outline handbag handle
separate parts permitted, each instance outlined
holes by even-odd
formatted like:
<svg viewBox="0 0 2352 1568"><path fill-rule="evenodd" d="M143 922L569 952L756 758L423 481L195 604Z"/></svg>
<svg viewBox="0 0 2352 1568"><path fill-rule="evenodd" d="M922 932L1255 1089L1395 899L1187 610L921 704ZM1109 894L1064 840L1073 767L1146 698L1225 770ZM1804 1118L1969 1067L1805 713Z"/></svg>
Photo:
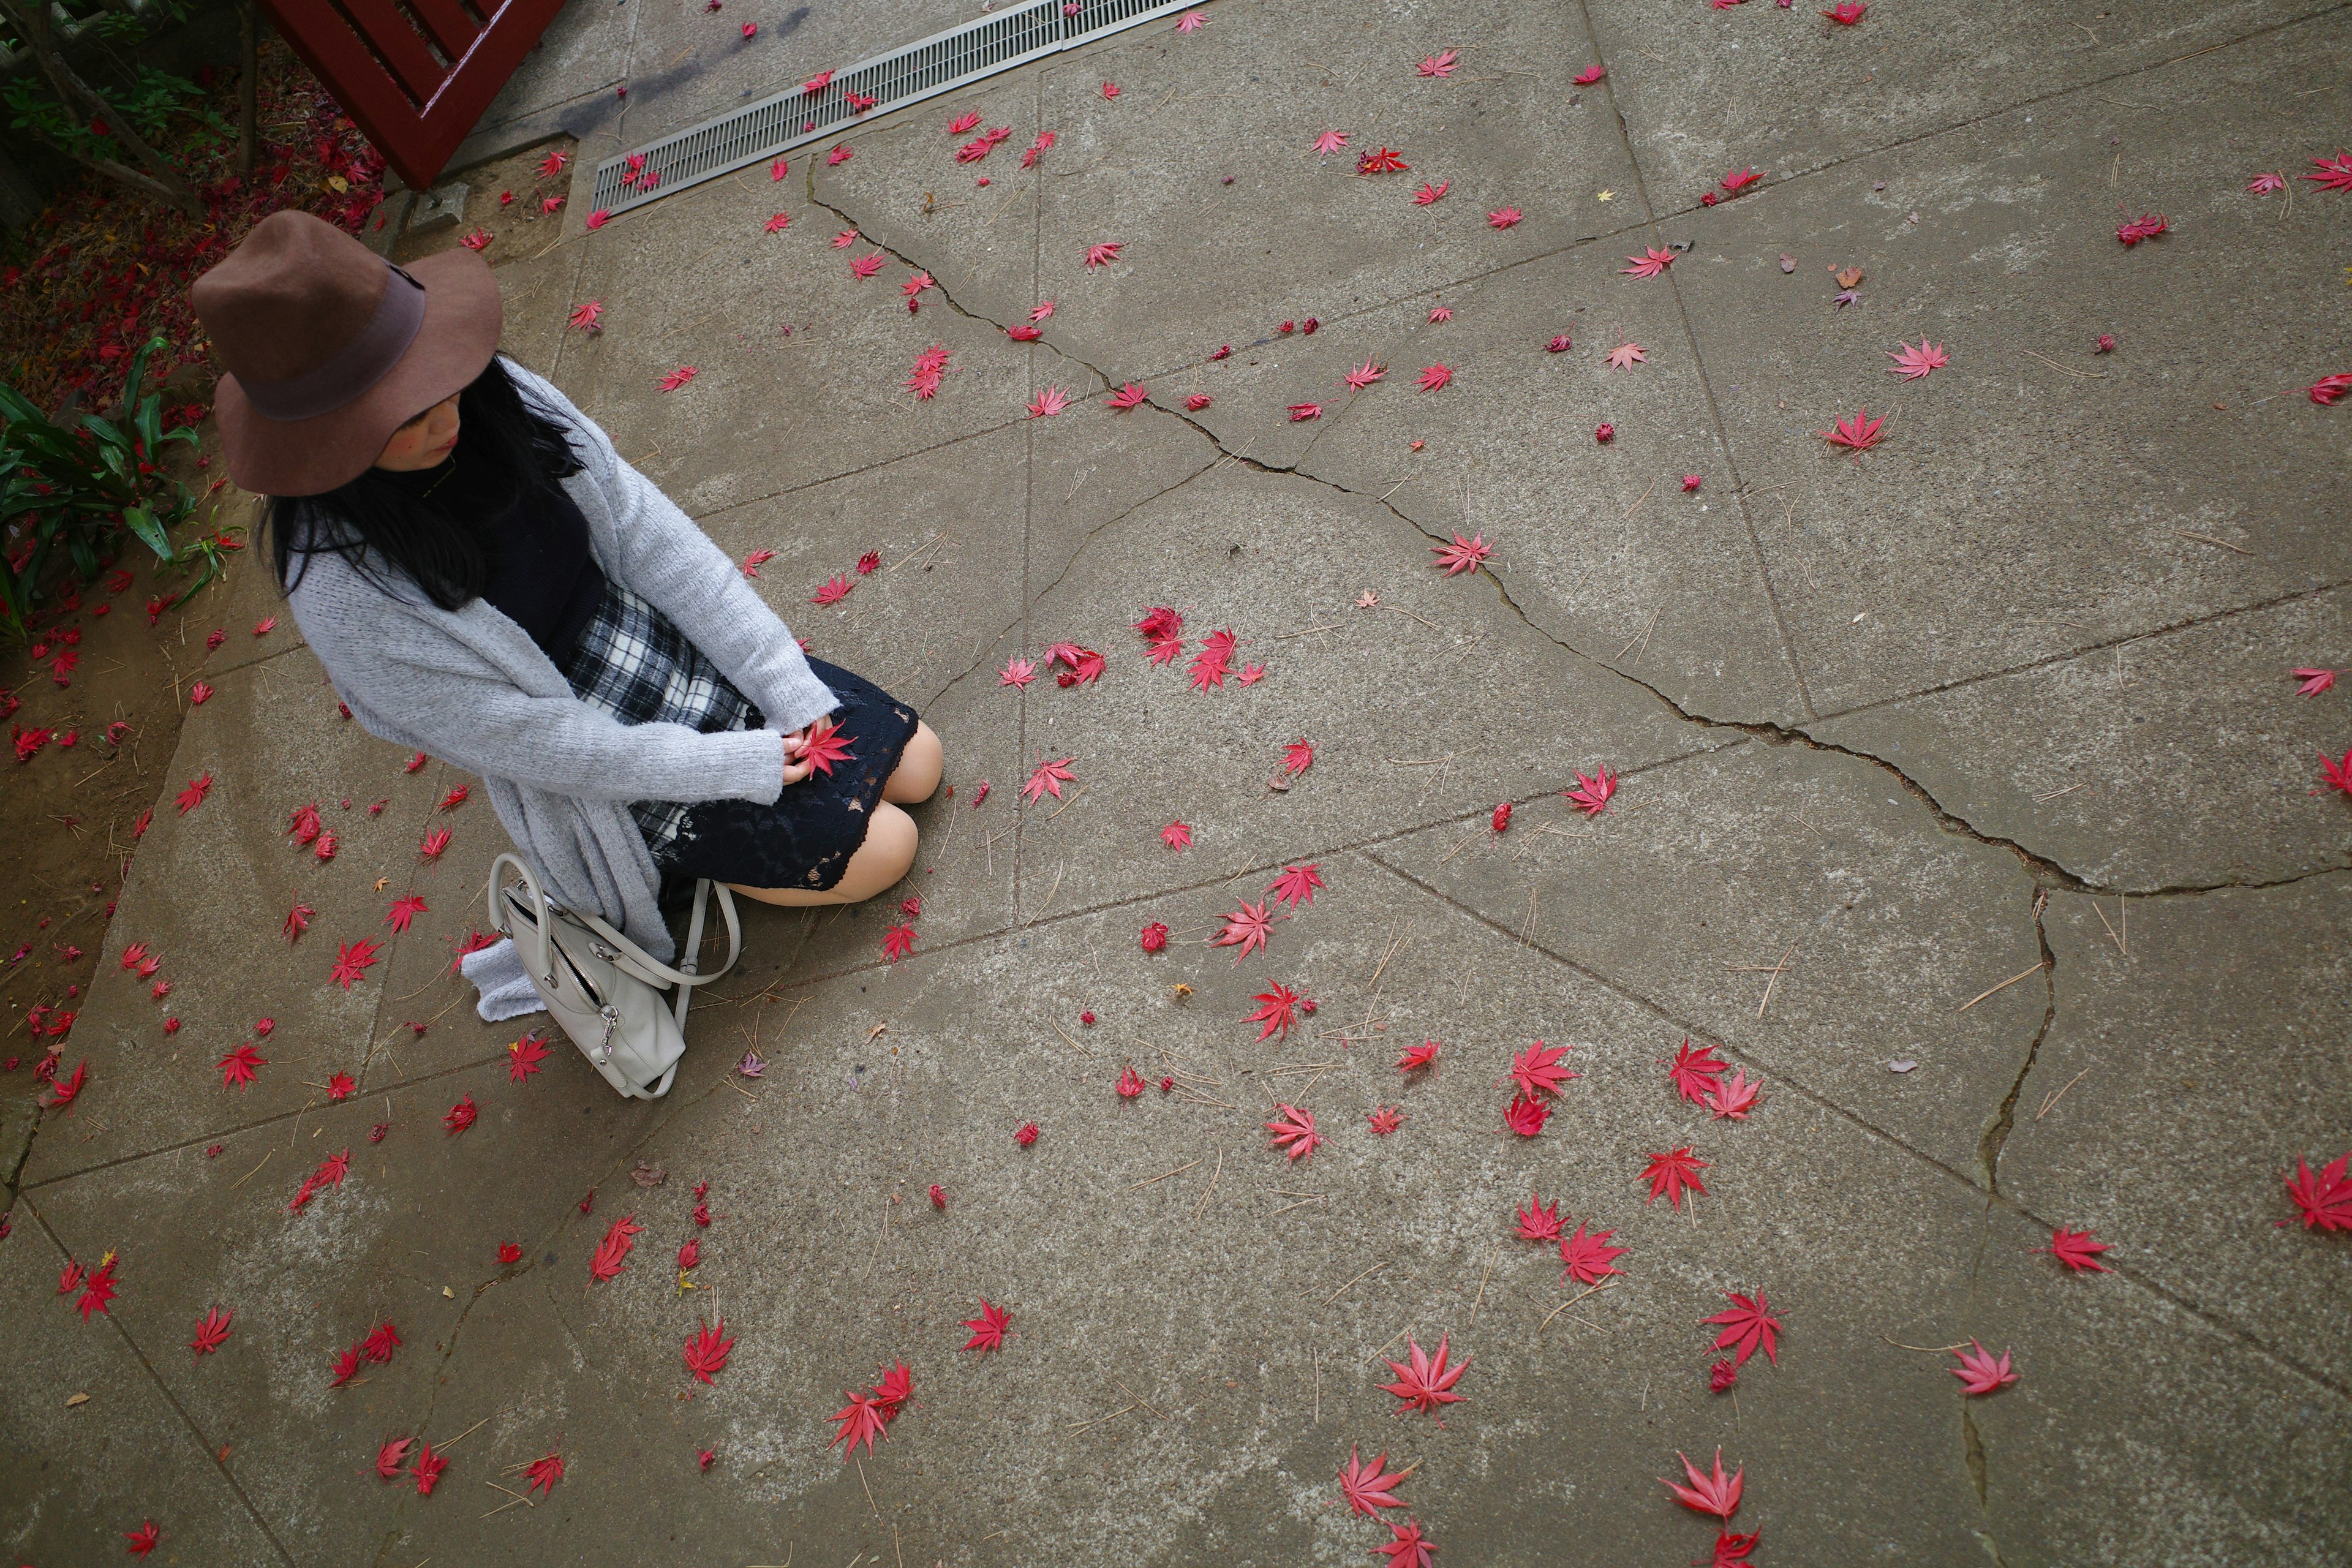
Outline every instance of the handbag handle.
<svg viewBox="0 0 2352 1568"><path fill-rule="evenodd" d="M594 913L578 910L566 910L635 965L680 991L677 1011L681 1026L691 988L714 982L730 971L740 956L741 942L739 915L730 889L707 879L698 880L695 906L682 966L675 969L654 959L634 942ZM511 864L533 900L541 968L550 967L545 945L551 941L548 900L528 867L513 853L500 853L493 861L489 879L493 903L497 903L499 868ZM730 939L730 951L725 963L709 973L697 973L697 959L703 932L708 896L716 888ZM498 911L500 932L511 936L503 910Z"/></svg>

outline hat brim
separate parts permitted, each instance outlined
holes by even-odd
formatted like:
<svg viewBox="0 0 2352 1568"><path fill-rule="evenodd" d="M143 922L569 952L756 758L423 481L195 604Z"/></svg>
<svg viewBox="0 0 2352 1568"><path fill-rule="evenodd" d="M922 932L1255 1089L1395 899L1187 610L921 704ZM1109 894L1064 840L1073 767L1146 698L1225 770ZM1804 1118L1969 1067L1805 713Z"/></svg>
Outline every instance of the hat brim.
<svg viewBox="0 0 2352 1568"><path fill-rule="evenodd" d="M372 467L398 426L461 390L481 374L496 353L502 328L502 303L491 268L477 253L462 247L419 259L405 266L425 292L425 316L406 353L373 386L350 403L327 414L298 421L275 421L256 411L233 374L223 374L216 385L215 413L231 479L247 491L275 496L308 496L335 489Z"/></svg>

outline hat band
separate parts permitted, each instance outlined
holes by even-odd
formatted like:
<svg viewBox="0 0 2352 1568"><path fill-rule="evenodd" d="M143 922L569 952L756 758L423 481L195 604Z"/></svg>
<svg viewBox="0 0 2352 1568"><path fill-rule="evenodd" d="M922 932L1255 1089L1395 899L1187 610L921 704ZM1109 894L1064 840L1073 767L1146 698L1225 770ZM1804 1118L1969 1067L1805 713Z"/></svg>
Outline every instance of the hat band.
<svg viewBox="0 0 2352 1568"><path fill-rule="evenodd" d="M294 377L261 384L240 377L239 384L255 411L270 419L286 423L309 419L335 411L362 396L394 367L415 339L426 313L425 287L398 266L387 263L391 276L370 322L348 343L326 362Z"/></svg>

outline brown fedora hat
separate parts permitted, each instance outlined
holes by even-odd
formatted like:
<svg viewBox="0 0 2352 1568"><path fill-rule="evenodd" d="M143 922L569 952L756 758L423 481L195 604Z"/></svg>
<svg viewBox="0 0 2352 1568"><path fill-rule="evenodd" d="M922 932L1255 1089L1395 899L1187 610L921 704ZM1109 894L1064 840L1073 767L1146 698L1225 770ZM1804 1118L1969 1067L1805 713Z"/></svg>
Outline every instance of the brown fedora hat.
<svg viewBox="0 0 2352 1568"><path fill-rule="evenodd" d="M461 247L396 268L339 227L304 212L287 209L261 220L226 258L194 280L191 300L225 372L216 385L215 412L230 477L247 491L281 496L313 495L335 489L370 468L396 428L465 387L483 371L496 351L502 325L501 300L489 268L478 254Z"/></svg>

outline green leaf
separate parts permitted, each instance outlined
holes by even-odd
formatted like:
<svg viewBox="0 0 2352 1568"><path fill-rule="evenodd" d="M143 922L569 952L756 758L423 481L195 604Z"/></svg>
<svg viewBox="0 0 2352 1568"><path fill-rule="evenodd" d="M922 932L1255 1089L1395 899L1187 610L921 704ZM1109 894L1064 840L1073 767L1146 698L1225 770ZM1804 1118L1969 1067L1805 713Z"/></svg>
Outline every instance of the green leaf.
<svg viewBox="0 0 2352 1568"><path fill-rule="evenodd" d="M146 507L131 507L123 511L123 523L162 560L168 563L174 559L174 550L163 528Z"/></svg>

